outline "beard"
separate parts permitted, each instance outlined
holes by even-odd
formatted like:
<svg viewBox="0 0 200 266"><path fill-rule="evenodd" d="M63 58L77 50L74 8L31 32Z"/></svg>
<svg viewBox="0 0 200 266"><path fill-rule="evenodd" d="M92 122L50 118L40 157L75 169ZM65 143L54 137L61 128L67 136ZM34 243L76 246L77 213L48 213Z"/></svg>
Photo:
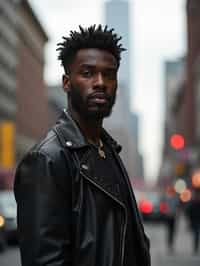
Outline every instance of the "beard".
<svg viewBox="0 0 200 266"><path fill-rule="evenodd" d="M99 103L92 103L92 105L90 101L93 97L93 95L84 96L80 91L82 91L81 90L71 85L71 89L68 93L68 103L71 104L71 108L73 109L86 119L93 120L100 120L104 118L109 116L112 112L112 108L115 103L116 97L116 88L112 94L108 94L102 91L107 101L103 104Z"/></svg>

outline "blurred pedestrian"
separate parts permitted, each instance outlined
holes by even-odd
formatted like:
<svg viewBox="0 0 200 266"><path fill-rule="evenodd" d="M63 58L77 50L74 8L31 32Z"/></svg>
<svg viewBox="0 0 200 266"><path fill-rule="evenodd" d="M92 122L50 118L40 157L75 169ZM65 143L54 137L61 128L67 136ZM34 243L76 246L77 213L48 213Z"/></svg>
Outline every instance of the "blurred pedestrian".
<svg viewBox="0 0 200 266"><path fill-rule="evenodd" d="M176 230L177 217L180 209L179 199L176 194L171 192L164 195L161 202L162 202L162 207L165 214L166 235L166 240L169 252L171 253L174 252L174 245Z"/></svg>
<svg viewBox="0 0 200 266"><path fill-rule="evenodd" d="M122 150L119 145L103 128L103 119L110 115L115 99L117 87L117 74L120 63L121 53L124 49L119 42L121 38L109 28L95 25L85 29L80 27L79 31L71 31L69 36L63 38L63 42L58 44L59 58L65 72L63 76L63 87L68 99L68 110L64 111L60 119L50 131L45 139L28 152L18 166L15 178L15 195L18 207L18 220L19 238L22 266L73 266L77 265L98 266L150 266L149 241L145 234L129 179L126 171L118 153Z"/></svg>
<svg viewBox="0 0 200 266"><path fill-rule="evenodd" d="M166 223L167 231L167 242L168 248L170 252L174 252L174 242L175 238L176 230L177 217L179 212L179 200L177 196L178 195L168 195L166 198L166 202L168 207Z"/></svg>
<svg viewBox="0 0 200 266"><path fill-rule="evenodd" d="M194 253L196 253L198 252L200 237L200 189L195 189L193 192L193 196L191 200L186 208L186 213L189 220L190 227L193 235L193 249Z"/></svg>

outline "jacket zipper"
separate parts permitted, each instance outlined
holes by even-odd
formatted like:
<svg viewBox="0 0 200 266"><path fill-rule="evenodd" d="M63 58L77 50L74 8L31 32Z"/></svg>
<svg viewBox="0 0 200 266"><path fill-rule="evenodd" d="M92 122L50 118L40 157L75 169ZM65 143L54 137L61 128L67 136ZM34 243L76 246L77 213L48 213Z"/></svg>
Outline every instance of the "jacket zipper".
<svg viewBox="0 0 200 266"><path fill-rule="evenodd" d="M117 158L117 155L116 158L118 160L120 167L122 170L122 172L125 177L126 182L128 186L129 193L132 203L134 203L134 204L137 208L137 204L134 195L133 197L133 192L131 188L130 182L129 181L129 177L128 177L126 172L125 171L123 166L121 160ZM143 228L143 226L141 222L140 217L138 217L138 214L136 210L136 216L137 216L140 227L141 228ZM143 231L142 233L144 233Z"/></svg>
<svg viewBox="0 0 200 266"><path fill-rule="evenodd" d="M124 175L126 182L128 186L129 193L132 203L137 206L137 204L133 195L133 194L130 183L129 182L129 178L126 172L126 170L125 170L120 158L118 158L118 154L116 154L115 150L114 153L116 159L119 164L120 167L122 171L123 176ZM143 226L141 222L140 217L138 217L138 214L136 209L136 214L137 220L139 224L140 229L139 227L139 229L141 234L143 235L145 234L143 230Z"/></svg>
<svg viewBox="0 0 200 266"><path fill-rule="evenodd" d="M94 182L89 178L81 171L81 174L90 182L95 186L97 187L106 194L110 197L115 201L119 203L123 208L125 212L125 220L123 228L122 239L121 258L121 266L123 266L124 258L125 243L125 239L127 226L127 210L124 204L119 201L108 192L105 190L100 186Z"/></svg>

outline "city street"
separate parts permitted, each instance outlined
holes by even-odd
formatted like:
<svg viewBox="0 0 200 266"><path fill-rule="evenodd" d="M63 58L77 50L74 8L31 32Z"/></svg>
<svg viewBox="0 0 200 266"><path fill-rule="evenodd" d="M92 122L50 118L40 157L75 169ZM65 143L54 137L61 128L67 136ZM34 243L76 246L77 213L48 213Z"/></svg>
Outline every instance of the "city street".
<svg viewBox="0 0 200 266"><path fill-rule="evenodd" d="M18 237L20 229L29 236L20 236L23 241L23 261L27 258L27 264L39 264L35 260L50 260L44 264L56 264L59 256L68 256L69 241L72 264L98 266L114 266L120 264L145 266L149 264L149 250L145 250L145 236L140 228L131 229L129 224L136 226L140 223L137 212L130 213L138 203L138 209L144 222L144 229L150 240L151 266L200 266L200 238L200 146L200 0L101 0L75 1L0 0L0 266L21 266L21 262ZM55 251L54 244L63 249L60 253ZM117 204L122 209L125 213L118 213ZM131 195L131 186L135 194L135 200ZM124 179L130 179L130 187ZM60 236L64 238L71 237L61 242ZM193 239L191 228L196 234ZM83 247L83 253L80 252L79 247ZM19 231L16 222L20 222Z"/></svg>
<svg viewBox="0 0 200 266"><path fill-rule="evenodd" d="M173 253L174 254L170 254L167 249L165 241L165 231L163 225L151 224L145 225L146 231L150 237L151 241L152 266L200 266L200 251L198 256L192 256L192 252L191 239L190 233L187 228L185 220L181 218L178 223L177 229L177 233L175 241L175 249ZM0 266L20 266L20 260L19 255L18 248L14 247L10 247L7 251L0 255Z"/></svg>
<svg viewBox="0 0 200 266"><path fill-rule="evenodd" d="M200 266L200 250L197 256L192 256L192 241L190 233L184 217L181 217L177 223L177 230L175 240L173 253L170 253L167 248L166 239L166 233L164 225L158 224L149 224L144 226L149 237L150 237L151 243L152 266Z"/></svg>

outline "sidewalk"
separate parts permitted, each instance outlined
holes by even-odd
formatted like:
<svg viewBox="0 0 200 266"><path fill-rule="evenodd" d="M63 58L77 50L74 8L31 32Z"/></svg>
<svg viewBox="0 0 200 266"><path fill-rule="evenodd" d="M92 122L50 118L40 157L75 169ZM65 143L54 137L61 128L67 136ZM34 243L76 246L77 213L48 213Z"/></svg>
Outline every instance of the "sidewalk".
<svg viewBox="0 0 200 266"><path fill-rule="evenodd" d="M193 256L189 255L190 256L185 255L179 256L180 255L176 255L174 256L161 256L156 258L156 265L167 266L200 266L200 254L197 258L197 256ZM154 266L153 264L152 266Z"/></svg>
<svg viewBox="0 0 200 266"><path fill-rule="evenodd" d="M192 253L193 252L192 247L192 236L189 230L187 222L184 216L182 215L179 219L178 223L177 224L177 230L175 238L174 248L174 252L170 254L165 252L163 253L158 254L156 260L156 265L169 266L200 266L200 249L198 254L194 256Z"/></svg>

